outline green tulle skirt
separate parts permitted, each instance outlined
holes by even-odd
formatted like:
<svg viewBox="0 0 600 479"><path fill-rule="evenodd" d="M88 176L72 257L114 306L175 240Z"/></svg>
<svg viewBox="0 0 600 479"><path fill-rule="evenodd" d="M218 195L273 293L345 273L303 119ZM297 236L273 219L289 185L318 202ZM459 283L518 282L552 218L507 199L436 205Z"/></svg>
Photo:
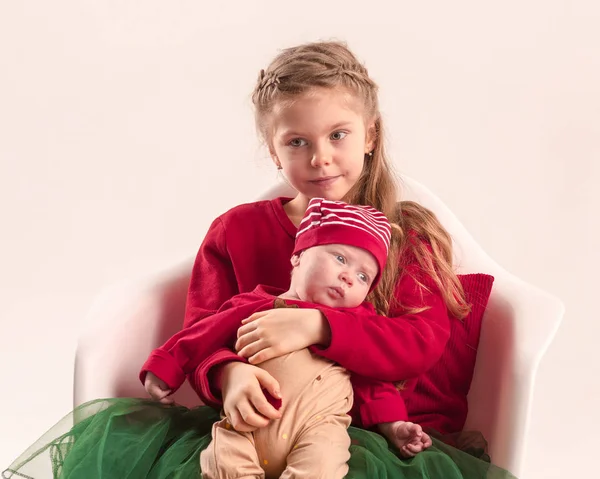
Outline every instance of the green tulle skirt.
<svg viewBox="0 0 600 479"><path fill-rule="evenodd" d="M215 410L204 406L191 409L180 406L166 406L147 400L126 398L91 401L80 406L54 426L3 472L2 478L105 479L188 479L201 477L199 454L211 441L211 425L220 418ZM349 433L352 439L348 478L375 479L379 478L434 479L489 478L515 478L510 473L490 464L486 459L484 442L471 440L462 436L454 436L454 443L470 451L466 452L435 438L432 447L411 459L401 459L381 435L351 427Z"/></svg>

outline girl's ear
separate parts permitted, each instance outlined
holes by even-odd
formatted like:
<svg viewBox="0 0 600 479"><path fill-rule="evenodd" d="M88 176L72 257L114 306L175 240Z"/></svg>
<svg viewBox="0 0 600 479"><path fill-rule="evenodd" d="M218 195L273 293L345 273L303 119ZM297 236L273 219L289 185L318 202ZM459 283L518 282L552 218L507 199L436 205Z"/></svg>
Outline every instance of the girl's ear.
<svg viewBox="0 0 600 479"><path fill-rule="evenodd" d="M372 152L375 148L377 140L377 133L376 122L374 119L367 127L366 133L365 148L365 154Z"/></svg>
<svg viewBox="0 0 600 479"><path fill-rule="evenodd" d="M281 163L277 156L275 154L271 153L271 156L272 160L276 166L278 170L281 170L282 168Z"/></svg>
<svg viewBox="0 0 600 479"><path fill-rule="evenodd" d="M278 169L282 169L281 163L271 143L270 142L268 146L269 156L270 154L272 160Z"/></svg>

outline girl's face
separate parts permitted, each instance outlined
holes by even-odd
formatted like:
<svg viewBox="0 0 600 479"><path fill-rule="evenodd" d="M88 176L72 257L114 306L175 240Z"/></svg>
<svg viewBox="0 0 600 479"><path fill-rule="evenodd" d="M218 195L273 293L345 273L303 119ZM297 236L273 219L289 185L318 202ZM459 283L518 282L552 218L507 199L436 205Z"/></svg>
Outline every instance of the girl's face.
<svg viewBox="0 0 600 479"><path fill-rule="evenodd" d="M363 169L365 154L373 150L374 144L374 124L366 125L359 102L350 95L347 91L319 88L297 99L289 106L275 110L272 117L271 154L275 163L282 168L284 174L293 187L307 200L317 197L338 201L342 199L359 178Z"/></svg>

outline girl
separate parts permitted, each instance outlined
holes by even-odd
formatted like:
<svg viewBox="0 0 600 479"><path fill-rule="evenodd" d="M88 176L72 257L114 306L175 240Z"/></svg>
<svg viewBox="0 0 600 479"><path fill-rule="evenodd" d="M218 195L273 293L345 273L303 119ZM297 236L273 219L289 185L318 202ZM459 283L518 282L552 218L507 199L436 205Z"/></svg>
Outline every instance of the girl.
<svg viewBox="0 0 600 479"><path fill-rule="evenodd" d="M222 396L224 410L237 430L247 430L263 426L276 415L260 391L265 387L272 395L278 387L274 380L246 364L231 364L245 357L254 364L306 347L360 375L393 382L415 378L437 362L443 351L449 336L451 317L461 319L468 311L461 286L452 269L451 240L432 214L415 203L396 203L396 185L382 142L383 127L378 105L377 88L365 69L344 45L337 43L313 43L285 50L260 75L252 97L256 112L256 124L276 166L298 193L293 199L282 198L240 206L215 219L199 252L192 272L185 322L188 326L213 313L222 303L238 293L250 291L259 283L285 288L290 284L288 259L292 253L297 225L303 216L310 198L317 197L371 206L383 212L395 226L388 261L381 282L369 297L379 313L359 317L316 309L299 311L274 310L251 316L239 331L238 354L223 349L198 368L189 378L193 386L206 404L220 405ZM393 421L383 404L373 400L361 406L380 423ZM352 344L358 337L368 354L354 355Z"/></svg>
<svg viewBox="0 0 600 479"><path fill-rule="evenodd" d="M394 227L386 266L378 286L368 297L379 314L355 314L324 309L273 309L249 316L238 331L237 352L223 348L201 363L187 378L206 404L222 407L234 428L241 432L257 430L280 416L263 391L279 397L278 381L255 364L309 347L312 352L364 377L391 382L406 380L407 390L417 376L430 368L440 358L450 333L450 322L464 317L469 309L459 282L452 268L451 239L431 213L415 203L397 202L396 187L383 144L383 124L378 105L377 86L351 52L341 43L319 42L286 49L260 74L253 95L257 127L277 168L299 193L294 197L237 206L214 221L200 249L192 273L184 325L189 326L216 312L223 302L263 284L287 290L290 284L290 264L297 228L312 197L375 207L384 213ZM199 477L199 454L210 442L210 427L220 416L207 407L188 409L133 399L115 399L88 403L72 412L77 424L61 436L53 430L35 445L9 470L35 477L37 460L49 452L56 477ZM390 440L392 450L381 436L355 427L348 430L353 439L348 477L451 478L486 477L492 468L497 478L511 475L439 442L410 460L397 458L396 411L374 394L355 406ZM361 351L354 346L360 337Z"/></svg>

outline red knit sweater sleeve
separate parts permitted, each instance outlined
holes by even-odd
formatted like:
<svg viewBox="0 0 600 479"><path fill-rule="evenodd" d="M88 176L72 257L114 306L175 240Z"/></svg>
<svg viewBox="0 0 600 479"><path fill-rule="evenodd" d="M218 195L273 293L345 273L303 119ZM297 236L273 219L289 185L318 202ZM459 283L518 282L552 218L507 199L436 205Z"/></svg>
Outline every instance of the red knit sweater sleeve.
<svg viewBox="0 0 600 479"><path fill-rule="evenodd" d="M185 311L184 327L190 326L201 319L213 314L227 301L239 293L236 277L227 246L226 230L222 220L218 217L211 225L199 250L192 270Z"/></svg>
<svg viewBox="0 0 600 479"><path fill-rule="evenodd" d="M396 298L402 306L414 308L425 308L422 312L410 314L404 314L400 311L387 317L378 315L365 309L365 314L352 311L325 309L321 310L331 326L331 341L327 348L312 345L311 350L315 353L338 363L350 371L365 376L385 381L395 382L415 377L431 368L440 359L450 334L450 318L443 297L431 278L423 274L417 264L412 264L407 267L396 288Z"/></svg>
<svg viewBox="0 0 600 479"><path fill-rule="evenodd" d="M225 303L219 312L183 329L173 336L162 346L152 352L142 368L140 378L143 384L147 371L151 372L164 381L172 390L176 390L185 382L186 375L190 374L192 378L197 367L219 349L224 346L232 346L237 335L237 331L243 319L253 313L257 308L258 303L252 302L240 307L235 299ZM196 390L196 384L191 384Z"/></svg>
<svg viewBox="0 0 600 479"><path fill-rule="evenodd" d="M408 416L404 400L394 384L388 382L376 380L355 374L351 376L354 394L354 419L360 421L360 425L365 428L369 428L382 423L397 421L406 421Z"/></svg>

